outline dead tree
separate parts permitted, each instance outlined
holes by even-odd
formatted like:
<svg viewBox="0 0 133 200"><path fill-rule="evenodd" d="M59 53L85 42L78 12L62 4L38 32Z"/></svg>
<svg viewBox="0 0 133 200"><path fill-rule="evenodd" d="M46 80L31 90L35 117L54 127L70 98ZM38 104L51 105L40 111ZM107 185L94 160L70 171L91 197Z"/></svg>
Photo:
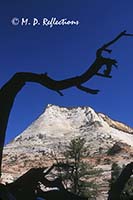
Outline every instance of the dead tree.
<svg viewBox="0 0 133 200"><path fill-rule="evenodd" d="M31 169L15 181L12 183L8 184L2 188L5 196L10 194L11 195L17 200L24 200L22 199L34 200L38 197L41 197L46 199L47 200L51 200L55 199L62 200L87 200L87 198L76 195L66 190L62 182L61 178L57 178L53 180L48 180L46 177L46 175L48 175L54 167L59 167L56 165L52 165L49 169L45 168L33 168ZM41 190L40 185L40 183L47 187L51 188L51 190L49 191L45 191ZM52 188L57 188L56 190ZM43 171L45 170L46 172Z"/></svg>
<svg viewBox="0 0 133 200"><path fill-rule="evenodd" d="M111 78L110 74L113 66L117 66L117 61L113 59L104 57L103 52L111 53L111 51L108 47L118 41L121 37L126 36L133 36L133 34L127 34L125 30L119 34L119 35L109 42L105 44L96 51L96 57L89 69L79 76L74 77L58 81L53 79L49 77L47 73L43 74L38 74L27 72L20 72L15 74L0 90L0 175L1 173L2 153L4 144L6 131L8 120L13 103L15 98L19 91L23 88L27 81L28 82L35 82L40 84L45 87L54 91L63 96L62 90L63 90L67 89L71 87L75 87L78 89L91 94L96 94L100 91L98 89L94 90L83 86L82 84L90 80L95 75L108 78ZM99 73L99 71L105 64L106 68L103 73Z"/></svg>
<svg viewBox="0 0 133 200"><path fill-rule="evenodd" d="M52 165L44 174L44 170L48 169L46 168L32 168L29 170L24 174L18 178L18 179L11 183L6 185L6 190L14 196L16 200L21 200L26 199L31 200L35 200L37 196L36 192L38 187L39 187L39 183L43 181L45 182L45 178L47 183L50 180L48 180L44 177L51 172L50 171L56 166Z"/></svg>
<svg viewBox="0 0 133 200"><path fill-rule="evenodd" d="M122 193L128 180L130 179L131 175L133 175L133 162L132 162L128 164L122 171L120 175L116 181L111 185L111 190L110 188L108 200L120 200L124 199L122 197Z"/></svg>

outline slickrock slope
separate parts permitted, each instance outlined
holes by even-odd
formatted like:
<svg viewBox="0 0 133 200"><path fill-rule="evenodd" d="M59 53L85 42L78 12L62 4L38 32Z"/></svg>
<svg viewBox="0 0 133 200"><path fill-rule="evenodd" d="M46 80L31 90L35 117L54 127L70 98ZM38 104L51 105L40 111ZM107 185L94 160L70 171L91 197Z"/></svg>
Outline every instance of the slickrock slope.
<svg viewBox="0 0 133 200"><path fill-rule="evenodd" d="M51 156L52 151L59 153L58 145L63 150L65 145L67 145L71 139L78 136L85 137L86 141L89 146L90 155L88 158L88 162L92 163L96 167L102 168L104 171L101 177L99 184L101 184L101 198L102 200L106 199L107 193L108 184L108 180L110 177L110 171L112 162L117 162L121 165L125 164L131 161L133 156L133 129L119 122L115 121L111 119L107 116L101 113L96 113L92 108L88 107L75 107L69 108L52 105L48 105L46 109L38 119L34 122L23 132L15 138L12 142L5 146L4 150L3 163L3 172L5 173L5 177L9 176L8 180L12 174L13 179L19 176L31 167L48 166L54 162ZM117 147L119 148L119 152L115 153L113 156L108 154L109 149Z"/></svg>
<svg viewBox="0 0 133 200"><path fill-rule="evenodd" d="M110 126L121 131L123 131L127 133L133 134L133 128L131 128L128 126L122 123L111 119L107 116L101 113L98 113L98 115L102 117L104 121L106 121L109 125Z"/></svg>

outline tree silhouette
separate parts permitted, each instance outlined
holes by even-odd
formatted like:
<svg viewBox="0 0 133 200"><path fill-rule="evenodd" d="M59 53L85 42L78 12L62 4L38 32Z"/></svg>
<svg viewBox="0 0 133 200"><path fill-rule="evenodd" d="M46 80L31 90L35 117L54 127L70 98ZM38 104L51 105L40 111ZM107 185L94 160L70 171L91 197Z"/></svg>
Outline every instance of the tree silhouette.
<svg viewBox="0 0 133 200"><path fill-rule="evenodd" d="M122 199L121 196L126 184L130 178L133 174L133 162L132 162L127 165L126 166L122 171L120 175L115 182L111 184L111 188L110 188L108 200L120 200Z"/></svg>
<svg viewBox="0 0 133 200"><path fill-rule="evenodd" d="M109 42L105 44L96 51L96 57L89 69L79 76L74 77L58 81L53 79L49 77L47 73L43 74L37 74L29 72L20 72L15 74L0 90L0 173L1 175L1 171L2 155L5 137L8 120L11 109L13 105L13 103L18 92L23 88L27 81L28 82L35 82L41 84L41 85L58 93L62 96L64 94L60 91L67 89L71 87L75 87L85 92L93 94L97 94L100 90L94 90L83 86L82 84L88 81L94 76L96 75L108 78L111 78L110 74L111 72L112 66L117 66L117 61L113 59L109 58L103 57L102 53L104 52L111 53L111 51L108 47L118 41L121 37L126 36L133 36L133 34L127 34L125 30L119 34L119 35ZM105 64L106 68L103 73L99 73L99 71Z"/></svg>

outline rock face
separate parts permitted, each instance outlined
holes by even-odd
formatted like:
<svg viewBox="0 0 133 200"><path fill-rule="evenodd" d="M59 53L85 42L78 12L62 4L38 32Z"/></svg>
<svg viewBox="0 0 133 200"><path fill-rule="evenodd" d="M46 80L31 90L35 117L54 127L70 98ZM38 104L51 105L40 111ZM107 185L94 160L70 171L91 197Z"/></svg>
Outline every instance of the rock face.
<svg viewBox="0 0 133 200"><path fill-rule="evenodd" d="M92 108L88 107L73 107L69 108L52 105L48 105L44 113L35 121L23 132L19 135L10 143L6 145L4 149L3 164L3 172L10 174L15 178L19 176L23 173L28 169L32 167L47 166L52 163L52 159L50 155L52 151L59 153L59 146L63 151L64 146L68 144L71 139L78 136L85 137L86 139L86 143L89 144L90 158L89 156L88 161L95 165L93 167L100 167L104 169L103 180L108 179L110 175L111 164L115 161L121 164L125 164L131 161L133 144L133 129L119 122L115 121L111 119L107 116L101 113L96 113ZM119 146L120 151L115 153L115 155L108 155L109 149L114 148L113 145ZM105 198L102 196L103 200ZM104 188L103 191L104 194Z"/></svg>

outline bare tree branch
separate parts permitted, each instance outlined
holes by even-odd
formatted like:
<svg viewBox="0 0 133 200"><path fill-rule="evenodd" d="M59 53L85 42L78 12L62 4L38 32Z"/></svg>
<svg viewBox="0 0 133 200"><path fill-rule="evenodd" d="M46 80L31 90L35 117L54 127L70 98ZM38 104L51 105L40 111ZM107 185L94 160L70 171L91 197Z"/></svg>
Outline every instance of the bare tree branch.
<svg viewBox="0 0 133 200"><path fill-rule="evenodd" d="M58 167L58 164L54 164L56 165L52 165L46 172L42 172L47 168L32 168L23 175L20 177L15 181L13 183L7 184L4 189L7 190L5 193L9 192L17 199L21 200L25 199L32 200L37 198L35 197L40 197L44 198L48 200L52 200L54 198L60 200L69 200L73 199L78 200L86 200L89 198L82 197L72 193L66 190L62 182L61 178L57 178L53 180L48 180L45 176L50 173L50 172L54 167ZM40 183L49 188L57 188L58 190L45 191L45 192L41 190L40 185ZM64 167L68 167L68 165L62 164L60 162L59 166Z"/></svg>

